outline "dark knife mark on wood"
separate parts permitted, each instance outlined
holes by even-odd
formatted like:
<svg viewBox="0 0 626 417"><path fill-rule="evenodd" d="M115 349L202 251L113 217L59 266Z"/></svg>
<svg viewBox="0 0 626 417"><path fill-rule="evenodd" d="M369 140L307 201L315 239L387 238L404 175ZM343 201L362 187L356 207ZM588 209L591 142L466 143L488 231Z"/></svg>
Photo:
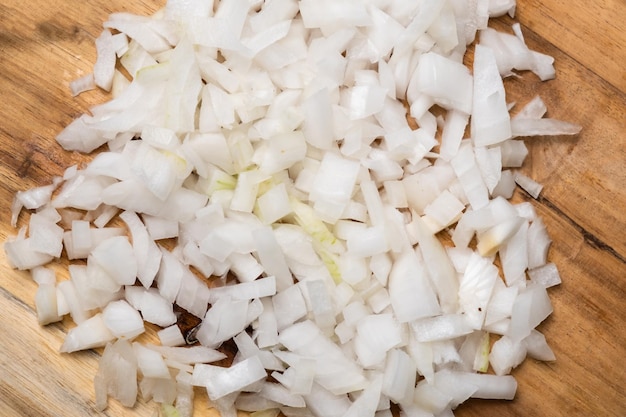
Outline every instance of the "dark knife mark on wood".
<svg viewBox="0 0 626 417"><path fill-rule="evenodd" d="M587 230L545 197L540 195L538 201L557 213L557 216L562 218L571 224L574 228L580 232L583 237L583 239L593 247L599 250L604 251L609 253L617 259L626 264L626 258L612 247L603 241L595 235Z"/></svg>

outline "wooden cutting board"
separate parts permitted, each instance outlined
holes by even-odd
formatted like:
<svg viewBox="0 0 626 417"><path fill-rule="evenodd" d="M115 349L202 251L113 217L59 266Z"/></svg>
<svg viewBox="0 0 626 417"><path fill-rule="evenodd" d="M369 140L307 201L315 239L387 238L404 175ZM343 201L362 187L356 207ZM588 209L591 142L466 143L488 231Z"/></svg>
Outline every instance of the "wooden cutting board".
<svg viewBox="0 0 626 417"><path fill-rule="evenodd" d="M515 401L470 401L457 409L457 416L626 416L625 376L626 346L626 156L626 2L622 0L591 2L584 0L519 0L517 16L530 47L556 57L557 79L543 83L531 74L505 81L510 101L519 100L521 105L537 93L546 101L550 117L581 123L584 131L574 138L538 138L527 140L531 155L522 170L545 186L538 202L519 190L514 197L516 202L530 201L543 219L554 241L549 258L558 265L564 284L550 290L555 313L541 327L557 356L555 364L528 360L513 372L520 384ZM107 95L96 91L71 98L68 82L91 71L95 56L94 40L109 12L124 11L145 14L161 8L165 1L110 1L4 0L0 5L0 177L0 241L17 232L10 225L10 206L16 191L47 183L69 166L86 160L84 156L63 151L54 140L55 134L92 104L103 101ZM131 411L112 401L105 413L94 412L93 384L99 353L92 351L69 355L57 353L70 321L41 328L37 323L33 300L36 286L26 274L8 268L3 250L0 255L0 416L152 416L156 407L141 402ZM197 416L216 416L206 405L206 397L199 394L196 400ZM503 18L491 25L500 30L510 30L511 19Z"/></svg>

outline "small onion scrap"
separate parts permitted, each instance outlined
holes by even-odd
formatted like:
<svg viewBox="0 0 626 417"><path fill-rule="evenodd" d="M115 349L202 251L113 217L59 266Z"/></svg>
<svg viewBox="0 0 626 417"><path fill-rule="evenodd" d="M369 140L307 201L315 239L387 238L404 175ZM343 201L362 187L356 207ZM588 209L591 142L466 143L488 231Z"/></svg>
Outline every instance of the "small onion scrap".
<svg viewBox="0 0 626 417"><path fill-rule="evenodd" d="M550 238L530 203L509 203L516 184L537 199L542 185L517 171L529 152L520 137L577 134L580 126L545 118L546 105L536 96L512 118L502 78L528 69L544 80L555 77L552 57L528 49L517 23L508 35L487 27L488 18L515 12L515 1L434 1L234 0L204 1L168 0L164 8L150 17L112 13L96 41L97 60L91 73L71 83L72 95L97 87L111 92L113 98L74 120L55 138L67 151L97 152L85 167L72 166L49 184L16 194L11 219L14 226L23 208L31 211L29 223L3 245L13 268L30 271L39 286L35 298L39 323L44 326L70 314L76 325L68 331L60 352L105 347L95 379L96 409L106 409L109 396L131 408L139 396L158 403L163 414L192 417L194 389L206 389L211 405L226 417L239 410L265 416L390 416L393 403L407 416L452 416L454 409L469 398L513 399L518 385L510 372L528 356L547 361L556 360L543 335L535 329L553 310L546 289L561 282L556 266L547 260ZM46 265L64 252L71 262L68 279L59 281ZM234 343L238 349L229 367L221 364L223 343ZM141 342L147 322L157 329L161 345ZM177 325L183 310L199 323L190 333ZM463 66L464 52L475 43L473 68Z"/></svg>

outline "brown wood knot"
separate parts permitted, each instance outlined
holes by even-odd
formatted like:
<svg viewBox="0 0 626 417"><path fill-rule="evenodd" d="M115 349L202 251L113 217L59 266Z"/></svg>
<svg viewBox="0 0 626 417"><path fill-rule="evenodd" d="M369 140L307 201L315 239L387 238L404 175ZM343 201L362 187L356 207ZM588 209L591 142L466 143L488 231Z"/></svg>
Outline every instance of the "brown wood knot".
<svg viewBox="0 0 626 417"><path fill-rule="evenodd" d="M21 162L15 171L17 176L20 178L24 178L28 177L32 166L34 162L33 158L36 151L35 147L28 143L25 147L26 152ZM16 161L20 159L16 159Z"/></svg>
<svg viewBox="0 0 626 417"><path fill-rule="evenodd" d="M50 19L37 24L36 28L38 33L47 40L54 41L70 40L72 39L79 38L80 33L80 29L77 25L69 23L70 24L65 24L54 19Z"/></svg>

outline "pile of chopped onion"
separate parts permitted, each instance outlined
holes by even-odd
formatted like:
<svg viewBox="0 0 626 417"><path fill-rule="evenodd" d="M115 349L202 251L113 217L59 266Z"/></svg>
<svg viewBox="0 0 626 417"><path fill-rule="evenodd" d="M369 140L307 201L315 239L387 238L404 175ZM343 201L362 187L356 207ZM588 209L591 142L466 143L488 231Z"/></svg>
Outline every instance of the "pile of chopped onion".
<svg viewBox="0 0 626 417"><path fill-rule="evenodd" d="M99 151L85 167L72 166L48 185L17 193L13 209L14 226L23 207L31 211L29 223L3 246L13 267L29 271L39 286L35 298L39 322L45 326L69 314L75 323L60 349L64 353L105 346L95 381L96 409L106 409L109 396L131 408L139 395L160 404L166 415L192 416L194 390L201 387L224 417L243 409L257 416L391 416L392 403L406 416L447 416L467 398L513 399L518 385L510 372L528 356L549 362L555 358L543 335L535 329L553 310L546 289L561 282L557 268L546 259L551 240L530 203L510 204L516 183L536 199L542 186L518 171L528 153L521 136L577 134L581 127L546 118L543 100L535 96L511 118L502 78L528 69L544 80L554 77L553 58L527 48L518 23L508 35L486 27L489 17L515 13L515 1L206 0L171 0L152 17L112 13L96 43L98 57L92 73L70 84L73 95L97 87L112 92L112 99L71 122L56 138L66 150ZM69 279L61 279L46 265L64 252L70 261ZM160 345L137 342L147 322L159 327ZM230 366L217 366L223 343L234 343L238 350ZM178 326L180 311L196 317L200 324L189 333ZM476 40L472 69L462 64L467 47Z"/></svg>

